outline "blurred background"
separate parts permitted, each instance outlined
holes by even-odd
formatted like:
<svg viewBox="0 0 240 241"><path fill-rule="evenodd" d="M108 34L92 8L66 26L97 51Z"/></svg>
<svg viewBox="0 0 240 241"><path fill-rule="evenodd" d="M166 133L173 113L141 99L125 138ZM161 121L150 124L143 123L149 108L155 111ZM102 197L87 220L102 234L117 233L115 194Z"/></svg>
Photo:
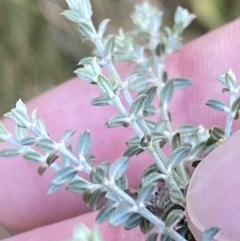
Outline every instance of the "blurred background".
<svg viewBox="0 0 240 241"><path fill-rule="evenodd" d="M74 77L73 71L77 68L77 64L81 58L91 53L91 47L87 44L81 45L81 39L76 26L59 14L66 8L65 0L0 0L0 116L16 104L14 103L20 98L26 101L40 93L53 87L65 81L70 78ZM190 26L185 32L183 37L185 42L197 37L238 17L240 13L240 0L151 0L149 1L165 11L164 20L165 24L172 24L174 12L177 6L181 5L197 15L197 19ZM123 26L126 30L132 27L130 16L135 4L141 2L140 0L92 0L94 14L93 18L96 25L104 18L108 18L112 19L109 26L108 32L117 32L119 27ZM0 226L0 239L7 236Z"/></svg>
<svg viewBox="0 0 240 241"><path fill-rule="evenodd" d="M77 64L80 59L91 52L90 46L87 44L82 45L80 36L77 29L76 25L59 14L66 8L65 0L0 0L0 110L1 115L10 109L15 103L20 98L26 101L38 94L74 76L73 71L77 68ZM188 41L238 17L240 13L240 0L151 0L151 2L165 11L164 20L167 24L172 24L173 15L177 6L181 5L197 15L197 20L185 31L184 38L184 42ZM111 18L109 32L116 32L121 25L126 29L130 29L132 25L130 15L134 8L134 4L141 2L140 0L92 0L94 14L93 18L96 25L104 18Z"/></svg>

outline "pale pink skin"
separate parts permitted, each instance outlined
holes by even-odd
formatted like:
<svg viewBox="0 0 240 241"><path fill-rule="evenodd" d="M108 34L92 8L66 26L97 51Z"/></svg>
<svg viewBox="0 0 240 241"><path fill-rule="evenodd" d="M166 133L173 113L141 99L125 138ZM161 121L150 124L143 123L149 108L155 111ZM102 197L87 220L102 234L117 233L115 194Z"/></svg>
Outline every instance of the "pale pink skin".
<svg viewBox="0 0 240 241"><path fill-rule="evenodd" d="M82 222L89 226L93 226L96 213L90 211L83 202L80 195L68 192L63 188L50 196L46 194L47 187L54 172L50 169L41 178L37 173L37 164L29 163L21 158L11 159L1 158L0 175L0 222L6 227L17 232L27 232L7 239L12 241L39 240L47 240L56 241L63 240L71 236L74 224ZM184 46L180 52L169 56L167 67L171 77L177 77L182 76L192 78L196 84L187 90L177 92L171 103L171 111L173 115L173 127L183 123L199 125L200 123L209 128L212 124L224 125L225 121L224 114L213 110L205 106L205 102L208 98L227 97L227 94L221 95L222 85L216 81L215 76L231 68L240 80L240 70L239 66L240 58L240 21L237 20L194 41ZM240 179L240 164L239 160L240 152L238 145L240 138L240 132L237 132L232 138L221 146L203 161L194 174L190 184L187 199L187 209L191 229L198 240L203 229L209 226L217 226L221 228L220 235L216 236L216 240L240 240L240 195L239 191ZM58 140L62 132L67 129L73 129L78 130L72 142L75 143L77 137L85 128L90 128L93 138L93 147L91 152L98 157L98 162L111 161L121 156L126 147L125 142L127 137L133 134L131 129L118 128L105 130L104 124L108 118L118 112L112 107L90 107L90 101L99 92L98 88L78 79L74 79L63 84L34 99L27 104L30 111L36 108L45 121L51 137ZM106 223L100 226L105 241L136 240L145 240L145 236L137 229L126 231L121 227L113 228ZM136 187L142 172L153 160L146 154L142 154L132 159L127 174L129 181L129 186ZM117 67L123 77L131 67L127 65L121 65ZM13 125L4 119L4 124L12 131ZM240 125L235 123L235 127Z"/></svg>

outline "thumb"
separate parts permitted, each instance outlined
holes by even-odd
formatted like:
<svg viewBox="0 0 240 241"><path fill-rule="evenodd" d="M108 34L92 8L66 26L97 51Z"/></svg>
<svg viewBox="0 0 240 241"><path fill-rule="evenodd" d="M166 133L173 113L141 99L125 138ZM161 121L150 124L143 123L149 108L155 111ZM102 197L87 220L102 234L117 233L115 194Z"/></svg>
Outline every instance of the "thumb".
<svg viewBox="0 0 240 241"><path fill-rule="evenodd" d="M240 174L239 176L240 168L240 150L237 143L240 143L240 131L238 131L207 156L197 168L193 175L189 185L187 196L187 210L189 221L189 226L197 241L206 227L215 226L221 229L217 235L216 235L214 240L222 241L223 240L240 240L240 191L239 187L240 185Z"/></svg>

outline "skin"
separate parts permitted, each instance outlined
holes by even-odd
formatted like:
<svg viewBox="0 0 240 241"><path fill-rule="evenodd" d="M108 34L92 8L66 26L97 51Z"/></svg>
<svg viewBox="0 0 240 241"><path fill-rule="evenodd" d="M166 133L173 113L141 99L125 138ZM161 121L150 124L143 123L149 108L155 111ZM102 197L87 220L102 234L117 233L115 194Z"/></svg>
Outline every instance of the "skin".
<svg viewBox="0 0 240 241"><path fill-rule="evenodd" d="M20 234L7 239L8 241L43 240L59 241L71 237L74 224L81 222L90 227L93 226L96 213L91 211L83 202L80 195L68 192L63 188L51 195L46 194L47 187L54 172L49 169L41 178L37 173L37 164L28 163L21 158L9 159L1 158L0 179L0 222L8 229ZM185 45L180 52L171 55L167 61L167 69L171 77L177 77L182 76L192 78L196 84L190 88L176 93L171 102L170 108L173 115L173 126L177 127L181 123L200 125L199 124L209 127L214 124L223 126L225 122L224 114L213 110L205 106L205 101L209 98L219 98L227 100L227 94L221 94L222 85L215 80L215 76L226 71L230 68L235 72L237 77L240 78L239 62L240 58L240 41L239 37L240 31L240 19L229 24ZM207 226L217 226L221 228L220 235L216 236L216 240L240 240L239 222L240 198L238 187L240 183L239 172L239 161L240 149L236 146L240 139L240 132L236 132L233 136L205 159L195 171L188 190L187 199L187 211L191 229L198 240L201 233ZM133 134L132 130L120 128L105 130L104 123L117 111L112 107L90 107L90 102L99 92L98 88L77 79L73 79L37 97L28 103L28 109L32 110L37 107L39 115L45 120L48 132L53 139L58 140L62 132L68 129L78 130L72 142L74 143L81 132L87 128L91 130L93 142L91 152L98 157L98 163L108 160L113 160L121 156L125 148L125 139ZM145 236L137 229L126 231L121 227L113 228L104 223L100 227L105 241L136 240L145 240ZM137 187L142 172L151 162L151 158L145 153L131 160L127 174L130 187ZM132 67L127 65L117 65L118 70L123 77ZM13 125L5 119L4 124L9 130L13 132ZM235 122L234 129L240 125ZM1 143L1 149L5 146Z"/></svg>

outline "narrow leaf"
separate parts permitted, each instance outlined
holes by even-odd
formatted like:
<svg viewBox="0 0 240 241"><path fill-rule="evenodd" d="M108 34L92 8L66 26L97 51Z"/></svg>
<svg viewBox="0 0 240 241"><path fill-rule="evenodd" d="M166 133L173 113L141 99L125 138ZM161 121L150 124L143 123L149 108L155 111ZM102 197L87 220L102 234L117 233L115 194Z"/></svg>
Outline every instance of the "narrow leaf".
<svg viewBox="0 0 240 241"><path fill-rule="evenodd" d="M109 37L106 42L105 47L105 56L113 55L111 54L114 52L115 40L115 36L111 36L113 37Z"/></svg>
<svg viewBox="0 0 240 241"><path fill-rule="evenodd" d="M155 231L154 231L150 233L147 238L146 241L157 241L158 233Z"/></svg>
<svg viewBox="0 0 240 241"><path fill-rule="evenodd" d="M48 152L52 150L53 148L54 150L55 145L54 141L49 138L43 137L39 139L38 139L36 143L36 147L44 151Z"/></svg>
<svg viewBox="0 0 240 241"><path fill-rule="evenodd" d="M109 98L113 98L115 95L113 91L113 87L109 79L108 79L104 76L103 75L99 75L98 78L97 82L102 91L107 94Z"/></svg>
<svg viewBox="0 0 240 241"><path fill-rule="evenodd" d="M112 226L117 226L123 223L127 220L128 220L131 215L130 208L125 206L121 206L117 208L116 209L115 211L111 213L109 220L109 224Z"/></svg>
<svg viewBox="0 0 240 241"><path fill-rule="evenodd" d="M91 137L90 132L88 129L82 133L79 138L77 142L77 149L78 155L80 155L84 156L89 152L91 145Z"/></svg>
<svg viewBox="0 0 240 241"><path fill-rule="evenodd" d="M170 79L173 81L174 85L174 89L182 89L190 86L194 83L193 82L191 79L183 78L173 78L175 79Z"/></svg>
<svg viewBox="0 0 240 241"><path fill-rule="evenodd" d="M176 209L174 211L173 209L167 217L165 221L165 225L169 228L171 229L171 228L173 229L184 217L184 212L182 210Z"/></svg>
<svg viewBox="0 0 240 241"><path fill-rule="evenodd" d="M118 180L124 173L127 168L128 164L128 162L129 158L127 157L122 157L118 159L112 163L110 167L108 172L109 178L113 178L114 180Z"/></svg>
<svg viewBox="0 0 240 241"><path fill-rule="evenodd" d="M68 143L71 139L75 132L76 131L70 130L66 130L62 135L60 141L63 142Z"/></svg>
<svg viewBox="0 0 240 241"><path fill-rule="evenodd" d="M37 162L42 160L42 156L38 153L34 151L28 151L24 153L23 157L28 161Z"/></svg>
<svg viewBox="0 0 240 241"><path fill-rule="evenodd" d="M16 148L4 148L6 149L2 149L0 152L0 156L3 157L14 157L19 155L20 154L20 150Z"/></svg>
<svg viewBox="0 0 240 241"><path fill-rule="evenodd" d="M91 105L96 106L106 106L112 104L112 102L109 98L107 94L103 94L105 95L102 95L93 99L91 102Z"/></svg>
<svg viewBox="0 0 240 241"><path fill-rule="evenodd" d="M60 169L60 170L56 172L52 179L52 183L55 184L60 185L69 181L73 179L77 173L77 171L75 167L71 166L66 166L68 167L64 167Z"/></svg>
<svg viewBox="0 0 240 241"><path fill-rule="evenodd" d="M105 127L110 128L112 128L121 126L128 127L130 122L131 121L129 117L126 117L126 115L120 114L115 116L114 116L109 119L109 120L105 125Z"/></svg>
<svg viewBox="0 0 240 241"><path fill-rule="evenodd" d="M108 220L112 213L115 209L114 203L109 201L108 203L101 208L96 217L96 221L97 223L101 223L107 220Z"/></svg>
<svg viewBox="0 0 240 241"><path fill-rule="evenodd" d="M225 103L221 101L214 99L209 99L208 101L207 99L206 105L209 106L209 107L219 111L226 111L227 109L227 107Z"/></svg>
<svg viewBox="0 0 240 241"><path fill-rule="evenodd" d="M124 228L127 230L133 229L134 228L140 224L142 219L142 216L138 213L132 213L130 217L124 222Z"/></svg>
<svg viewBox="0 0 240 241"><path fill-rule="evenodd" d="M171 80L169 80L169 82L168 80L162 89L160 95L160 99L163 104L167 104L170 100L172 98L174 87L173 81Z"/></svg>
<svg viewBox="0 0 240 241"><path fill-rule="evenodd" d="M100 24L98 28L98 34L101 38L102 37L106 30L108 22L111 20L109 19L104 19Z"/></svg>
<svg viewBox="0 0 240 241"><path fill-rule="evenodd" d="M90 188L93 184L92 184L89 182L81 178L78 178L78 179L70 181L66 186L66 189L72 192L81 193L85 191Z"/></svg>
<svg viewBox="0 0 240 241"><path fill-rule="evenodd" d="M98 183L96 184L102 183L103 179L104 181L105 176L105 172L103 168L99 167L94 167L96 168L93 168L90 175L91 179L94 183Z"/></svg>
<svg viewBox="0 0 240 241"><path fill-rule="evenodd" d="M146 185L145 185L140 189L138 197L138 200L141 204L141 202L144 203L148 200L149 200L150 197L157 189L156 183L146 183Z"/></svg>
<svg viewBox="0 0 240 241"><path fill-rule="evenodd" d="M170 156L168 161L167 166L168 169L173 168L175 167L185 159L191 150L191 149L192 148L187 145L182 145L180 146L174 150Z"/></svg>
<svg viewBox="0 0 240 241"><path fill-rule="evenodd" d="M138 96L134 101L131 106L130 111L131 114L137 114L145 109L145 105L146 97L148 97L144 94L142 94Z"/></svg>
<svg viewBox="0 0 240 241"><path fill-rule="evenodd" d="M200 241L211 241L215 235L219 232L220 229L217 227L210 227L206 229L205 230L202 235Z"/></svg>

